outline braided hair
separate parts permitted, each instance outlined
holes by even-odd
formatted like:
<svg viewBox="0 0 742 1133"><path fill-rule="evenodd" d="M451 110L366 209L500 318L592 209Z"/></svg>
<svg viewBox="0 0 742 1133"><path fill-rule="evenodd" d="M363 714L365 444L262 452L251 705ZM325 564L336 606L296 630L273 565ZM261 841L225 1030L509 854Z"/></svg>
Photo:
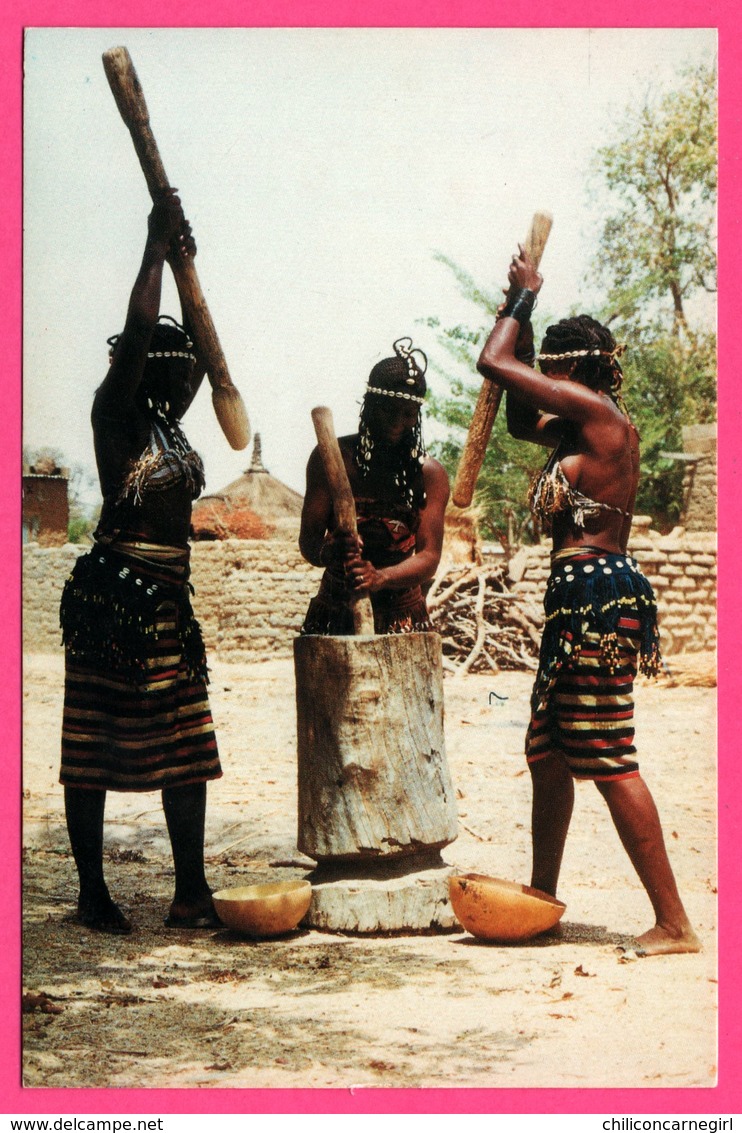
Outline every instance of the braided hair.
<svg viewBox="0 0 742 1133"><path fill-rule="evenodd" d="M371 370L361 408L355 462L363 479L373 471L380 471L401 491L405 504L413 509L423 507L426 501L422 465L427 455L422 434L422 421L419 413L414 428L405 433L398 445L388 447L373 433L372 422L374 408L384 399L389 398L410 401L422 406L427 388L425 378L427 359L422 351L413 347L411 338L401 338L392 345L396 355L381 360Z"/></svg>
<svg viewBox="0 0 742 1133"><path fill-rule="evenodd" d="M554 361L575 360L574 379L589 388L606 390L616 405L628 418L628 412L621 393L623 374L618 358L623 353L624 347L617 344L611 332L595 319L586 314L563 320L547 328L538 357L539 361Z"/></svg>
<svg viewBox="0 0 742 1133"><path fill-rule="evenodd" d="M194 345L184 327L170 316L161 315L152 332L144 374L138 390L138 399L144 412L153 410L158 417L162 418L169 413L169 405L162 400L166 395L162 392L168 388L169 371L172 361L194 364L197 358L193 352ZM109 347L109 360L112 360L121 336L117 334L106 340Z"/></svg>
<svg viewBox="0 0 742 1133"><path fill-rule="evenodd" d="M153 330L150 342L150 348L147 355L148 360L175 357L191 358L195 361L195 355L192 354L193 344L184 327L171 316L161 315ZM120 333L116 334L106 340L109 347L109 358L113 357L121 337Z"/></svg>

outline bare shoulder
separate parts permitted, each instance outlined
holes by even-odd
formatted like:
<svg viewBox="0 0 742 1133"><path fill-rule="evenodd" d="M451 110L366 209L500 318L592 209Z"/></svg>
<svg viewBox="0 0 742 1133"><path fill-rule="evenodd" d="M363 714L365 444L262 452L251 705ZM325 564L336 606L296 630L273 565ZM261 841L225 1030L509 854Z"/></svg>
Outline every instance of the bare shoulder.
<svg viewBox="0 0 742 1133"><path fill-rule="evenodd" d="M338 444L342 451L349 454L354 455L357 446L358 438L358 434L344 435L338 438Z"/></svg>
<svg viewBox="0 0 742 1133"><path fill-rule="evenodd" d="M614 402L603 395L599 409L592 419L582 423L580 430L588 451L604 459L622 456L628 449L638 448L638 435L635 427Z"/></svg>
<svg viewBox="0 0 742 1133"><path fill-rule="evenodd" d="M438 498L444 508L448 500L450 489L448 474L442 464L434 458L427 456L424 461L422 468L426 492L429 499Z"/></svg>
<svg viewBox="0 0 742 1133"><path fill-rule="evenodd" d="M357 439L357 435L345 435L337 438L337 442L340 449L344 456L352 456L355 452ZM312 450L309 457L309 464L315 464L321 461L321 455L319 443Z"/></svg>
<svg viewBox="0 0 742 1133"><path fill-rule="evenodd" d="M125 427L130 428L138 423L139 414L133 401L123 396L104 379L103 383L99 386L94 395L90 418L94 430L110 430L119 431Z"/></svg>
<svg viewBox="0 0 742 1133"><path fill-rule="evenodd" d="M442 464L436 459L426 455L423 465L423 473L426 479L429 477L439 482L443 482L448 483L448 474Z"/></svg>
<svg viewBox="0 0 742 1133"><path fill-rule="evenodd" d="M326 479L323 457L319 445L315 445L310 454L307 464L307 481L312 484L320 482L324 484ZM352 468L356 449L357 435L346 435L337 439L341 455L348 471Z"/></svg>

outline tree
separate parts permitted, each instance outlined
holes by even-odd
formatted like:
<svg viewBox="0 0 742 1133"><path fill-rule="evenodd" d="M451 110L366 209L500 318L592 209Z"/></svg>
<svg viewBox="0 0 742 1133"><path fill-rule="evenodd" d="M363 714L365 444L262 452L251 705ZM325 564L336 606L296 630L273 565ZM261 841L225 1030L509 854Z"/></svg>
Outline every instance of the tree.
<svg viewBox="0 0 742 1133"><path fill-rule="evenodd" d="M629 108L615 140L598 149L593 170L601 208L608 206L593 267L595 281L607 291L606 313L625 325L650 331L661 327L677 337L695 338L688 316L688 301L700 292L713 293L716 289L716 263L715 240L717 171L716 160L716 77L714 65L705 62L681 69L677 87L648 96L638 111Z"/></svg>
<svg viewBox="0 0 742 1133"><path fill-rule="evenodd" d="M601 317L630 346L625 369L630 406L642 436L643 473L638 505L663 526L671 526L680 517L682 466L661 455L682 448L682 425L713 421L716 416L716 338L702 300L716 291L716 191L717 187L716 76L714 63L703 62L681 69L677 86L650 94L638 110L629 109L614 141L598 149L595 159L593 191L605 215L591 279L608 293Z"/></svg>
<svg viewBox="0 0 742 1133"><path fill-rule="evenodd" d="M574 309L593 310L629 348L624 360L626 398L642 439L642 471L636 510L651 515L659 529L670 529L680 517L683 466L662 455L682 448L682 425L716 420L716 340L707 312L699 309L699 299L714 293L716 285L715 221L716 171L715 67L708 62L681 69L677 87L649 95L639 111L629 108L612 141L595 152L592 197L604 218L587 286L607 298L601 310L584 295ZM484 312L486 326L444 328L436 317L426 321L455 365L455 373L441 370L450 392L431 399L430 415L448 427L450 435L430 447L453 476L480 386L475 363L495 316L500 296L483 290L469 274L444 256L436 257L454 273L462 293ZM524 503L528 481L544 460L537 448L511 441L501 412L497 417L474 499L481 511L484 537L497 538L507 547L513 540L536 536ZM536 341L551 319L541 312L535 328Z"/></svg>

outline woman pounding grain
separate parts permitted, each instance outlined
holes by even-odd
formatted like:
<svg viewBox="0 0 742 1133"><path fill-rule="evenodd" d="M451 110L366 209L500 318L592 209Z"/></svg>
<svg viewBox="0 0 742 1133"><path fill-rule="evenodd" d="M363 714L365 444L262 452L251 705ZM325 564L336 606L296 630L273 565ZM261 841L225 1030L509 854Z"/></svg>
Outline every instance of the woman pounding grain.
<svg viewBox="0 0 742 1133"><path fill-rule="evenodd" d="M407 337L394 342L395 355L378 362L370 373L361 411L358 433L338 439L356 507L358 539L336 526L332 498L318 447L309 457L299 545L305 560L326 568L317 596L310 603L301 632L308 634L353 635L354 628L351 598L354 593L370 594L376 633L426 632L432 629L421 586L434 577L441 555L445 510L449 492L448 477L441 464L425 454L421 429L421 409L426 391L425 371L428 361Z"/></svg>
<svg viewBox="0 0 742 1133"><path fill-rule="evenodd" d="M626 549L639 479L639 437L620 396L622 374L618 358L621 352L609 330L588 316L564 320L548 328L538 356L541 374L531 367L534 357L530 315L543 280L522 246L510 263L508 298L477 362L480 373L506 389L508 430L514 437L552 447L551 457L529 492L532 512L553 539L552 568L545 595L546 618L525 749L533 783L533 886L555 896L574 801L574 780L592 780L604 798L622 842L650 898L657 923L636 940L640 955L698 951L701 946L683 907L667 854L657 811L634 756L633 685L638 663L644 673L656 673L660 661L655 599L650 584Z"/></svg>
<svg viewBox="0 0 742 1133"><path fill-rule="evenodd" d="M175 189L167 189L155 203L150 215L143 260L132 291L123 332L110 340L110 368L93 401L92 422L103 505L92 551L78 559L64 590L61 611L66 663L61 772L69 837L79 876L78 922L93 930L128 934L132 924L110 896L103 875L103 832L106 791L160 791L174 860L175 892L165 924L173 928L197 928L218 925L204 871L204 830L207 781L222 776L206 688L207 671L203 642L189 600L189 534L192 502L204 487L203 467L178 424L197 392L205 373L187 329L159 314L164 263L175 256L194 256L196 248Z"/></svg>

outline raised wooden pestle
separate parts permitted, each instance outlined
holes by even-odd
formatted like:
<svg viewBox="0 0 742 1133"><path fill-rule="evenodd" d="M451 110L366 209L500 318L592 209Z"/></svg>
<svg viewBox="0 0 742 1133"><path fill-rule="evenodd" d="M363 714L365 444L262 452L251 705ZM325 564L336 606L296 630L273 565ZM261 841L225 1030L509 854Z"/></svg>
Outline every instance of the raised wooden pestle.
<svg viewBox="0 0 742 1133"><path fill-rule="evenodd" d="M184 308L194 334L199 352L203 358L212 390L212 403L223 432L232 448L239 450L246 448L250 438L250 427L245 407L239 392L232 382L215 328L200 285L193 260L174 253L170 260ZM102 59L107 78L122 118L129 130L151 195L155 198L170 186L150 125L148 112L140 83L126 47L115 47L104 52Z"/></svg>
<svg viewBox="0 0 742 1133"><path fill-rule="evenodd" d="M358 534L355 504L347 473L336 435L331 410L326 407L316 407L311 413L319 449L333 502L334 511L339 528L354 536ZM360 635L373 635L375 631L373 611L370 597L365 594L351 597L355 634Z"/></svg>
<svg viewBox="0 0 742 1133"><path fill-rule="evenodd" d="M482 385L472 418L464 447L459 462L452 494L452 503L458 507L466 508L471 505L474 491L503 392L501 387L486 378ZM533 217L525 243L525 248L534 264L538 268L552 225L552 215L546 212L536 212Z"/></svg>

